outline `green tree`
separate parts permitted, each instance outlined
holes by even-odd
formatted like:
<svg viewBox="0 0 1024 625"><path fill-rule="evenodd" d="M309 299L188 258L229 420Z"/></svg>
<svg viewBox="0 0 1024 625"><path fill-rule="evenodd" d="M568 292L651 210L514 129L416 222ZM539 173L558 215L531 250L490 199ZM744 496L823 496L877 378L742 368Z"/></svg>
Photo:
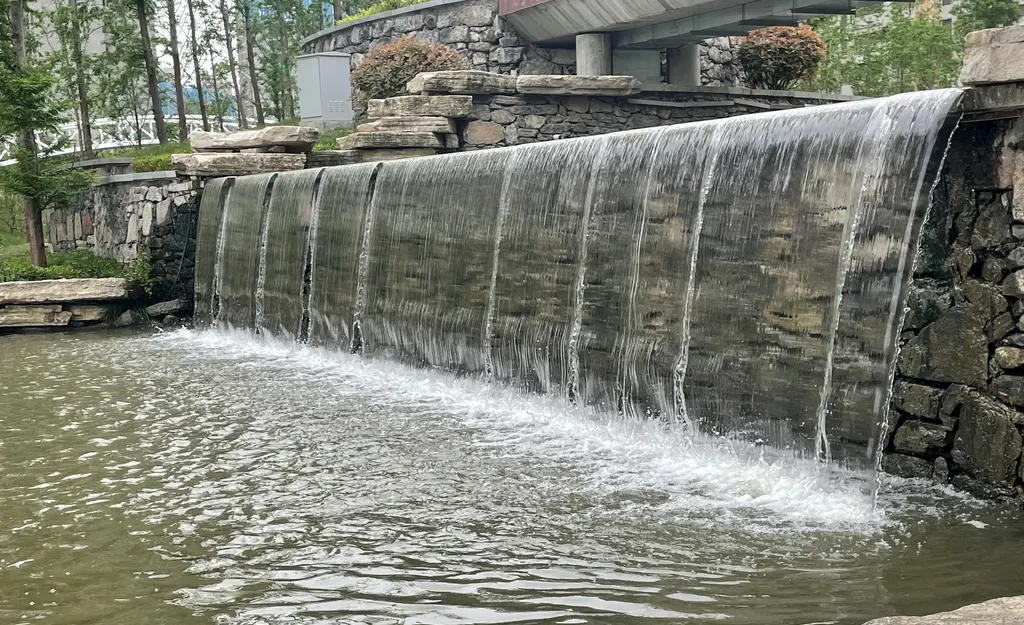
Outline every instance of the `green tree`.
<svg viewBox="0 0 1024 625"><path fill-rule="evenodd" d="M972 31L1010 25L1018 21L1021 17L1021 10L1017 0L958 0L953 8L953 15L958 33L962 36Z"/></svg>
<svg viewBox="0 0 1024 625"><path fill-rule="evenodd" d="M17 163L0 169L0 187L22 197L22 216L32 264L40 267L46 265L45 246L42 224L42 211L65 206L91 181L88 173L67 167L56 159L48 158L64 145L58 144L41 151L35 138L36 132L54 132L63 120L62 114L68 104L53 97L55 78L48 68L30 60L26 40L24 0L0 0L0 128L0 136L13 135L18 136L18 146L14 153Z"/></svg>

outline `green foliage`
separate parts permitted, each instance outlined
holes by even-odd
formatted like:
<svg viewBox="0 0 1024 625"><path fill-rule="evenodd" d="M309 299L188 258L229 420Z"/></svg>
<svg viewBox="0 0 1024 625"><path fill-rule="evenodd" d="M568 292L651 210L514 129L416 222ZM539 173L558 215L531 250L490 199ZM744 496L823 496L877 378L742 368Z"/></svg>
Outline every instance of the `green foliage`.
<svg viewBox="0 0 1024 625"><path fill-rule="evenodd" d="M124 278L137 287L149 293L152 287L151 269L148 257L142 253L129 263L123 264L115 260L98 256L87 250L81 249L68 252L53 252L47 254L48 267L34 267L26 256L7 257L0 260L0 282L82 278Z"/></svg>
<svg viewBox="0 0 1024 625"><path fill-rule="evenodd" d="M748 85L757 88L784 90L789 89L799 81L812 79L818 67L826 55L826 48L820 37L806 24L795 27L770 27L751 31L737 51L737 58L744 71Z"/></svg>
<svg viewBox="0 0 1024 625"><path fill-rule="evenodd" d="M393 97L404 92L406 83L421 72L470 69L469 61L456 50L448 46L424 41L411 37L404 37L390 43L373 48L364 58L362 62L351 74L352 83L358 91L360 98L371 99Z"/></svg>
<svg viewBox="0 0 1024 625"><path fill-rule="evenodd" d="M141 156L133 158L131 164L132 170L139 173L143 172L168 171L173 169L171 159L171 155L154 155L152 156Z"/></svg>
<svg viewBox="0 0 1024 625"><path fill-rule="evenodd" d="M315 151L321 151L334 150L338 149L337 140L354 132L349 129L339 128L335 128L321 134L313 149Z"/></svg>
<svg viewBox="0 0 1024 625"><path fill-rule="evenodd" d="M806 86L812 90L838 91L841 85L850 84L857 95L882 96L911 91L948 87L955 84L960 68L963 42L951 26L943 24L938 10L920 2L909 5L895 3L878 5L858 10L856 15L817 19L810 22L827 46L829 54L817 77Z"/></svg>
<svg viewBox="0 0 1024 625"><path fill-rule="evenodd" d="M415 5L427 1L425 0L380 0L369 5L352 11L348 11L346 16L336 21L337 25L371 16L375 14Z"/></svg>
<svg viewBox="0 0 1024 625"><path fill-rule="evenodd" d="M1005 26L1013 24L1021 18L1021 9L1017 0L957 0L952 10L958 35L963 36L972 31Z"/></svg>

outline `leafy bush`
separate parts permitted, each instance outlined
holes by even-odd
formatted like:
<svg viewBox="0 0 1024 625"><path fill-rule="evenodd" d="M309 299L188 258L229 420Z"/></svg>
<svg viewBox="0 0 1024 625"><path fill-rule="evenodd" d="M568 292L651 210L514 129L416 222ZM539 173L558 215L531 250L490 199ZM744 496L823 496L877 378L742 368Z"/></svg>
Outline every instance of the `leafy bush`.
<svg viewBox="0 0 1024 625"><path fill-rule="evenodd" d="M37 267L32 265L27 256L0 258L0 282L82 278L123 278L149 293L152 287L151 270L148 258L145 254L139 254L131 263L123 264L115 260L98 256L83 248L76 251L47 253L48 267Z"/></svg>
<svg viewBox="0 0 1024 625"><path fill-rule="evenodd" d="M785 90L802 80L809 81L813 78L819 66L826 56L826 48L820 37L806 24L795 27L772 27L751 31L737 51L737 58L745 74L748 85L754 88Z"/></svg>
<svg viewBox="0 0 1024 625"><path fill-rule="evenodd" d="M132 170L139 173L144 172L162 171L173 170L171 159L171 155L167 154L159 155L139 156L132 158L131 165Z"/></svg>
<svg viewBox="0 0 1024 625"><path fill-rule="evenodd" d="M334 128L321 134L313 148L314 151L326 151L338 149L337 140L343 137L353 133L353 130L342 128Z"/></svg>
<svg viewBox="0 0 1024 625"><path fill-rule="evenodd" d="M421 72L470 69L470 63L455 49L441 44L426 42L410 37L405 37L373 49L364 57L362 62L352 73L352 82L358 91L360 99L389 98L403 93L406 83Z"/></svg>
<svg viewBox="0 0 1024 625"><path fill-rule="evenodd" d="M335 22L338 24L342 24L371 16L378 13L389 11L425 2L427 0L379 0L365 9L349 14Z"/></svg>

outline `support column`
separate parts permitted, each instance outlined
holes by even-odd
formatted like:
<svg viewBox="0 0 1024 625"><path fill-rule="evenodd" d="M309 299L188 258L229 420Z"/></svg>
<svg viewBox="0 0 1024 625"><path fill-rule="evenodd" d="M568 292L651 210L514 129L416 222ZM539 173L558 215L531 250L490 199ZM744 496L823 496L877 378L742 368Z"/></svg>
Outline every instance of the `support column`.
<svg viewBox="0 0 1024 625"><path fill-rule="evenodd" d="M585 33L576 35L576 55L577 75L586 76L612 75L612 54L611 35L607 33Z"/></svg>
<svg viewBox="0 0 1024 625"><path fill-rule="evenodd" d="M698 44L694 43L667 50L668 82L673 85L685 87L700 86L701 82L700 49Z"/></svg>

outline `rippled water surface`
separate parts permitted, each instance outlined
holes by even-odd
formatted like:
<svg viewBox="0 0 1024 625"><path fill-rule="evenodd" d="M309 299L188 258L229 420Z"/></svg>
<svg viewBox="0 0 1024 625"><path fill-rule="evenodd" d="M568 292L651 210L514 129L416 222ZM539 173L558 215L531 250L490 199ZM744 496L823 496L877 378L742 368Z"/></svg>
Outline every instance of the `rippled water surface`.
<svg viewBox="0 0 1024 625"><path fill-rule="evenodd" d="M181 332L157 335L121 332L0 336L0 623L293 624L633 623L854 624L883 614L932 612L1024 590L1024 518L917 483L888 483L877 513L871 506L872 476L851 471L824 471L807 461L714 441L689 442L683 433L649 422L626 422L577 411L539 396L527 396L446 375L229 334Z"/></svg>

